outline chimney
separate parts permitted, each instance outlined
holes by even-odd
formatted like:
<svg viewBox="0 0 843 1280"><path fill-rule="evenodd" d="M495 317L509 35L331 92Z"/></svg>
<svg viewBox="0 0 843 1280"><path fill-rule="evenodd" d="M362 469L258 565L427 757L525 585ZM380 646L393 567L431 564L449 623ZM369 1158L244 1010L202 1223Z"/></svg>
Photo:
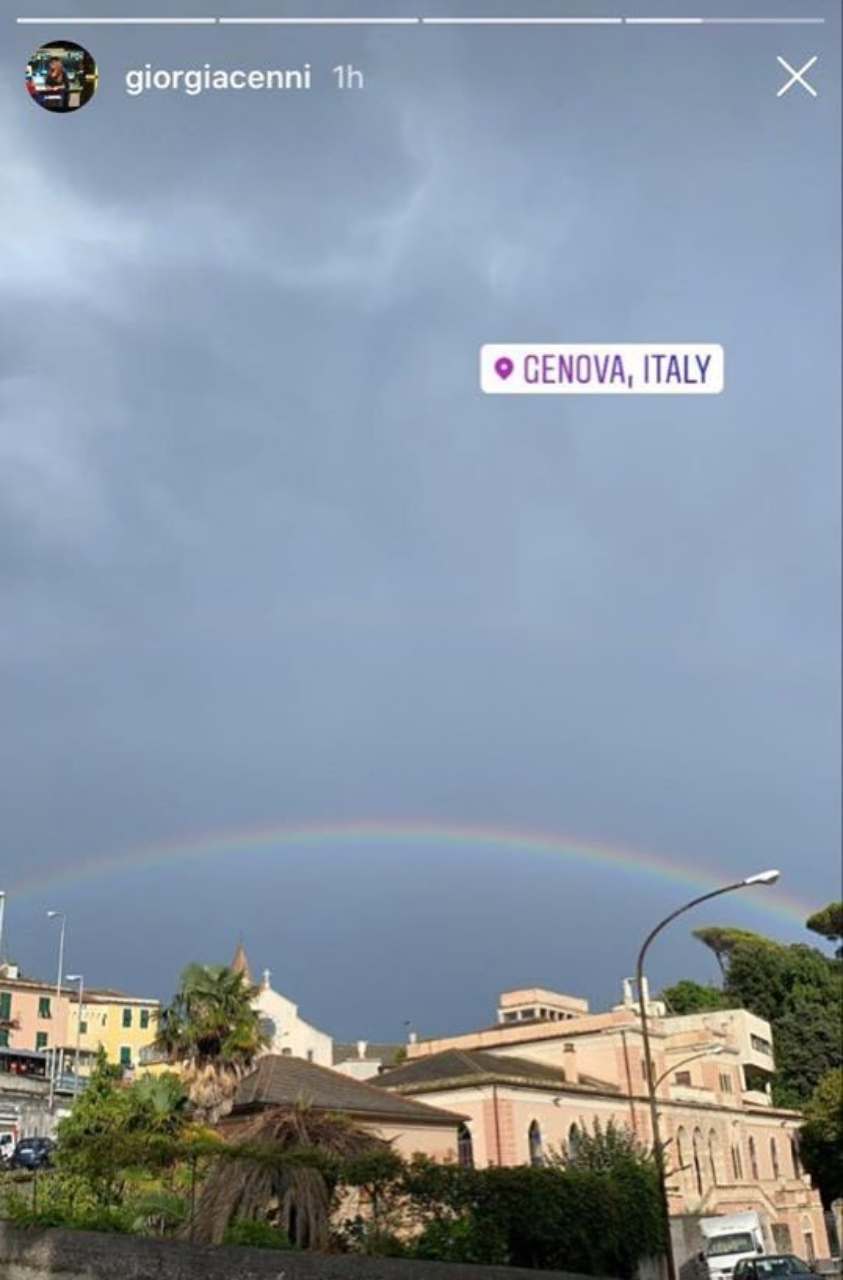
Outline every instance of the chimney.
<svg viewBox="0 0 843 1280"><path fill-rule="evenodd" d="M640 998L648 1013L650 1012L650 998L648 978L642 976L641 985Z"/></svg>
<svg viewBox="0 0 843 1280"><path fill-rule="evenodd" d="M365 1059L368 1043L366 1040L357 1040L357 1051L359 1059Z"/></svg>
<svg viewBox="0 0 843 1280"><path fill-rule="evenodd" d="M410 1031L408 1035L408 1043L412 1045L416 1044L418 1039L416 1031Z"/></svg>
<svg viewBox="0 0 843 1280"><path fill-rule="evenodd" d="M632 984L630 978L625 978L623 981L623 1003L624 1007L630 1007L633 1005Z"/></svg>
<svg viewBox="0 0 843 1280"><path fill-rule="evenodd" d="M579 1074L577 1064L576 1044L571 1043L566 1043L564 1046L563 1072L566 1081L572 1083L579 1083Z"/></svg>
<svg viewBox="0 0 843 1280"><path fill-rule="evenodd" d="M262 990L270 990L271 971L267 968L263 970L262 979Z"/></svg>

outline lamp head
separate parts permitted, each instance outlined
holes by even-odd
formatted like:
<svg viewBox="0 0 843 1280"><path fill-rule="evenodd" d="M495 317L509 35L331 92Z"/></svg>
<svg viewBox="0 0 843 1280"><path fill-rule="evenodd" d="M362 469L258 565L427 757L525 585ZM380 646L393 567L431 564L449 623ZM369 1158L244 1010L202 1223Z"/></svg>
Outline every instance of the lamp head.
<svg viewBox="0 0 843 1280"><path fill-rule="evenodd" d="M79 974L65 974L65 980L69 982L81 982L83 979L83 975Z"/></svg>
<svg viewBox="0 0 843 1280"><path fill-rule="evenodd" d="M744 886L757 885L772 885L780 878L780 871L776 869L770 869L755 874L743 880Z"/></svg>
<svg viewBox="0 0 843 1280"><path fill-rule="evenodd" d="M49 910L45 913L49 919L55 919L53 918L63 917L64 913L57 910Z"/></svg>

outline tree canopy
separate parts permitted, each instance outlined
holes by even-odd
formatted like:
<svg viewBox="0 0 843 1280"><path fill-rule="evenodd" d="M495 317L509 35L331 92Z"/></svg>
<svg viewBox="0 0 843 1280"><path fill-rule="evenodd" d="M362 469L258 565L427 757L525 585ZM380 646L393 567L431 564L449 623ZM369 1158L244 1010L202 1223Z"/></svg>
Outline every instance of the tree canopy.
<svg viewBox="0 0 843 1280"><path fill-rule="evenodd" d="M156 1045L180 1071L188 1091L192 1108L198 1119L215 1122L229 1109L238 1084L266 1042L253 1001L258 991L241 974L227 967L192 964L183 971L179 990L160 1017Z"/></svg>
<svg viewBox="0 0 843 1280"><path fill-rule="evenodd" d="M829 904L809 917L806 923L807 928L830 941L840 942L843 938L843 901L834 901ZM843 954L843 947L838 946L836 953L839 958Z"/></svg>
<svg viewBox="0 0 843 1280"><path fill-rule="evenodd" d="M843 965L817 949L803 944L783 944L750 931L712 926L694 930L694 936L715 953L723 975L722 986L706 985L684 979L663 991L670 1008L677 1013L690 1013L727 1008L744 1008L769 1022L773 1031L776 1071L773 1082L773 1100L779 1105L797 1108L804 1106L825 1074L843 1065L840 1018L843 1001ZM814 922L821 915L829 929L835 929L834 903L826 911L811 917Z"/></svg>
<svg viewBox="0 0 843 1280"><path fill-rule="evenodd" d="M835 1200L843 1197L843 1069L837 1068L827 1073L817 1085L805 1109L805 1122L801 1131L800 1155L804 1165L813 1178L827 1207Z"/></svg>

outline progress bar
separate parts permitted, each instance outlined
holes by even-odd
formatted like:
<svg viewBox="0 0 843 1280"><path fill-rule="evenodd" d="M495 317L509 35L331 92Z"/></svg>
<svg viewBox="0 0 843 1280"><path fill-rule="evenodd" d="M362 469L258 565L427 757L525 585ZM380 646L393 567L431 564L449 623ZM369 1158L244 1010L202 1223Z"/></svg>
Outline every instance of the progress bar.
<svg viewBox="0 0 843 1280"><path fill-rule="evenodd" d="M67 25L215 25L218 20L214 17L150 17L146 16L128 17L18 17L16 20L18 24L32 25L36 24Z"/></svg>
<svg viewBox="0 0 843 1280"><path fill-rule="evenodd" d="M575 16L495 17L444 16L342 17L211 17L158 17L150 16L104 17L53 16L49 17L16 17L16 24L66 26L72 25L251 26L266 25L283 26L598 26L636 25L641 26L701 26L705 25L754 26L786 25L793 26L825 24L825 17L724 17L680 16L670 17L629 16L583 17Z"/></svg>

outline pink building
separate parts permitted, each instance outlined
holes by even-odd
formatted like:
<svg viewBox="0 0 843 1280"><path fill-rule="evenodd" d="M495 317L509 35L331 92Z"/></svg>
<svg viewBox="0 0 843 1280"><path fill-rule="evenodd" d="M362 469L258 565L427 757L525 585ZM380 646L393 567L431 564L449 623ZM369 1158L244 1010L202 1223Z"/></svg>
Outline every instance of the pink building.
<svg viewBox="0 0 843 1280"><path fill-rule="evenodd" d="M460 1158L480 1166L541 1163L551 1150L562 1151L597 1122L628 1127L645 1146L653 1144L639 1010L626 983L623 1004L601 1014L589 1013L587 1002L539 988L502 994L495 1025L475 1033L410 1043L406 1064L377 1078L378 1086L468 1116L460 1131ZM757 1209L770 1226L768 1248L812 1257L828 1255L828 1242L820 1198L799 1164L797 1132L802 1119L798 1112L773 1107L769 1090L774 1065L770 1024L742 1010L669 1017L663 1005L647 996L662 1141L667 1144L670 1215L711 1215Z"/></svg>
<svg viewBox="0 0 843 1280"><path fill-rule="evenodd" d="M4 965L0 970L0 1048L9 1048L42 1051L66 1044L71 991L63 988L61 998L57 997L56 985L20 977L16 966Z"/></svg>

